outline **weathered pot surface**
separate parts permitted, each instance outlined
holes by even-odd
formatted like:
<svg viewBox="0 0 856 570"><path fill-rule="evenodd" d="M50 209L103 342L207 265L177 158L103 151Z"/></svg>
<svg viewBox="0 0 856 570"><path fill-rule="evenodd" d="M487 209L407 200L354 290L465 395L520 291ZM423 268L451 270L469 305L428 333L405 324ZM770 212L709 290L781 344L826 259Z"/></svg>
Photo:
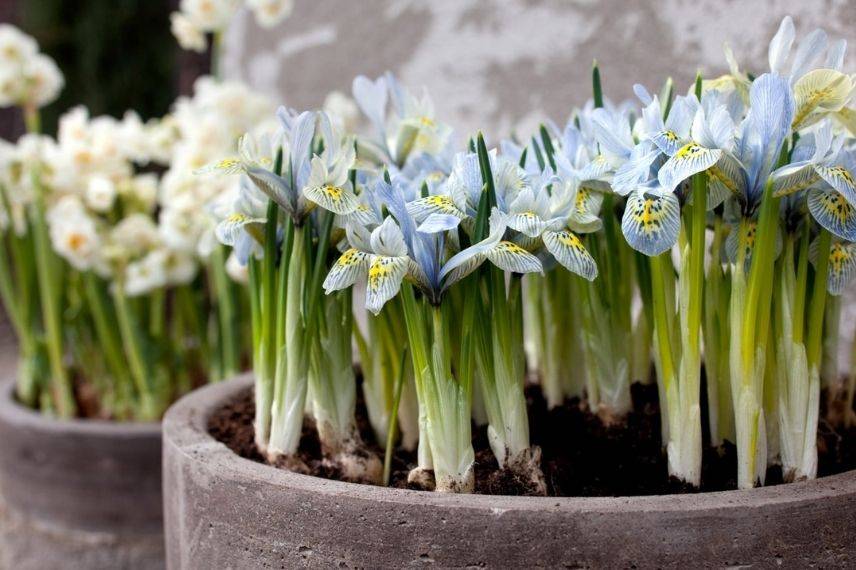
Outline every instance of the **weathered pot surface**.
<svg viewBox="0 0 856 570"><path fill-rule="evenodd" d="M0 544L0 567L12 569L155 569L164 567L161 479L161 430L159 424L123 423L94 420L57 420L46 417L19 404L14 397L14 381L6 380L0 392Z"/></svg>
<svg viewBox="0 0 856 570"><path fill-rule="evenodd" d="M856 555L856 471L812 481L752 490L686 495L613 498L547 498L446 495L350 484L286 472L241 458L207 434L207 420L214 411L249 387L252 381L245 377L197 390L172 406L164 421L165 517L168 567L173 569L298 567L395 567L432 563L440 567L461 566L514 567L722 567L747 565L797 567L813 564L818 567L853 566Z"/></svg>

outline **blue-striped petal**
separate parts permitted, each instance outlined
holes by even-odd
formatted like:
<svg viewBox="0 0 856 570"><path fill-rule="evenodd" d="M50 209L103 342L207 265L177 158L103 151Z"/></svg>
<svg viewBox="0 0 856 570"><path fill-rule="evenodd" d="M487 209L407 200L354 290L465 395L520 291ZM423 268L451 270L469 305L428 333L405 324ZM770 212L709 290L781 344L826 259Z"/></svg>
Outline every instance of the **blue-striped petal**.
<svg viewBox="0 0 856 570"><path fill-rule="evenodd" d="M577 235L567 229L559 231L547 231L543 236L543 241L546 248L561 265L571 272L591 281L597 277L598 271L596 263Z"/></svg>
<svg viewBox="0 0 856 570"><path fill-rule="evenodd" d="M833 166L815 166L818 175L822 178L836 190L843 195L850 204L856 205L856 180L851 172L846 168L839 165Z"/></svg>
<svg viewBox="0 0 856 570"><path fill-rule="evenodd" d="M418 199L407 204L406 208L408 212L417 222L421 222L431 214L441 214L452 215L462 219L466 216L455 203L451 196L447 195L432 195Z"/></svg>
<svg viewBox="0 0 856 570"><path fill-rule="evenodd" d="M832 244L829 257L827 288L829 292L834 295L840 295L856 275L856 244L836 242Z"/></svg>
<svg viewBox="0 0 856 570"><path fill-rule="evenodd" d="M771 174L773 182L773 195L776 197L783 197L807 189L818 181L821 178L809 160L800 162L791 164L778 169Z"/></svg>
<svg viewBox="0 0 856 570"><path fill-rule="evenodd" d="M223 174L237 174L245 171L245 164L240 158L234 157L230 157L207 165L192 172L196 175L205 174L216 172Z"/></svg>
<svg viewBox="0 0 856 570"><path fill-rule="evenodd" d="M461 220L459 217L453 215L434 213L426 217L424 221L418 226L417 231L429 234L444 232L455 228L460 224Z"/></svg>
<svg viewBox="0 0 856 570"><path fill-rule="evenodd" d="M840 238L849 241L856 241L856 209L840 194L834 190L828 189L811 189L808 194L808 207L811 214L821 226Z"/></svg>
<svg viewBox="0 0 856 570"><path fill-rule="evenodd" d="M253 218L241 213L236 213L229 216L218 223L215 229L215 235L219 242L225 245L234 246L244 230L251 234L255 231L260 230L267 221L263 218Z"/></svg>
<svg viewBox="0 0 856 570"><path fill-rule="evenodd" d="M672 130L667 129L656 133L651 138L651 139L661 152L671 157L678 152L678 150L686 143Z"/></svg>
<svg viewBox="0 0 856 570"><path fill-rule="evenodd" d="M592 181L601 180L612 170L612 166L604 156L599 154L590 162L581 169L578 175L580 180L585 181Z"/></svg>
<svg viewBox="0 0 856 570"><path fill-rule="evenodd" d="M495 265L504 271L519 273L527 273L542 272L543 269L540 260L534 255L515 243L508 241L501 241L485 253L485 256Z"/></svg>
<svg viewBox="0 0 856 570"><path fill-rule="evenodd" d="M297 214L297 201L289 185L285 179L261 167L248 167L246 171L248 177L256 186L260 190L269 198L275 202L293 216Z"/></svg>
<svg viewBox="0 0 856 570"><path fill-rule="evenodd" d="M385 303L391 299L399 292L401 283L407 272L409 265L409 257L405 256L399 257L372 255L368 271L366 294L366 308L374 314L378 314Z"/></svg>
<svg viewBox="0 0 856 570"><path fill-rule="evenodd" d="M348 222L361 226L370 226L378 223L379 222L377 214L374 209L363 203L359 203L354 211L347 216Z"/></svg>
<svg viewBox="0 0 856 570"><path fill-rule="evenodd" d="M658 177L661 186L669 192L673 191L680 183L693 175L704 171L715 165L720 159L723 153L721 149L708 149L691 141L679 149L659 170Z"/></svg>
<svg viewBox="0 0 856 570"><path fill-rule="evenodd" d="M514 230L532 238L539 236L547 229L548 223L532 211L522 212L523 213L509 214L507 222L509 227Z"/></svg>
<svg viewBox="0 0 856 570"><path fill-rule="evenodd" d="M364 273L368 267L371 255L355 248L345 250L331 268L322 285L327 294L353 285L360 275Z"/></svg>
<svg viewBox="0 0 856 570"><path fill-rule="evenodd" d="M590 214L599 214L603 200L603 193L596 190L588 186L580 186L578 189L574 199L574 212L579 215Z"/></svg>
<svg viewBox="0 0 856 570"><path fill-rule="evenodd" d="M622 221L622 231L630 246L648 256L656 256L670 249L677 241L680 229L680 203L674 194L657 195L653 194L647 194L643 191L637 191L629 194Z"/></svg>
<svg viewBox="0 0 856 570"><path fill-rule="evenodd" d="M445 290L453 284L463 279L478 268L486 259L485 253L480 250L475 250L471 247L460 252L448 260L441 271L440 278L445 279L443 287Z"/></svg>
<svg viewBox="0 0 856 570"><path fill-rule="evenodd" d="M708 188L707 209L712 210L733 195L740 195L744 193L746 184L742 166L734 156L727 152L723 152L722 156L718 162L707 170L708 176Z"/></svg>
<svg viewBox="0 0 856 570"><path fill-rule="evenodd" d="M740 228L739 224L733 225L726 238L725 245L725 251L728 261L733 264L737 262L742 248L747 269L754 246L755 236L757 229L757 223L753 220L744 221L748 226L745 236L740 237Z"/></svg>
<svg viewBox="0 0 856 570"><path fill-rule="evenodd" d="M343 215L347 215L352 213L358 208L359 204L357 197L351 189L347 186L336 186L332 184L324 184L326 185L308 187L304 189L304 195L307 199L336 214Z"/></svg>

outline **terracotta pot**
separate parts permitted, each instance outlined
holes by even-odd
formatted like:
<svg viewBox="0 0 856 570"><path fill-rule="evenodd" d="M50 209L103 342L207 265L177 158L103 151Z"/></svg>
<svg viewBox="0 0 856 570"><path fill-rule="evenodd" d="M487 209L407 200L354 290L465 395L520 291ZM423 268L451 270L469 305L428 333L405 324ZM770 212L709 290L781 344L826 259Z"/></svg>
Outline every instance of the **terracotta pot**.
<svg viewBox="0 0 856 570"><path fill-rule="evenodd" d="M62 421L46 417L19 404L14 397L14 382L5 382L0 393L0 524L0 566L11 569L155 569L164 567L161 479L161 430L159 424L118 423L93 420Z"/></svg>
<svg viewBox="0 0 856 570"><path fill-rule="evenodd" d="M718 567L746 565L800 567L810 564L826 568L856 563L856 471L809 482L751 490L688 495L615 498L547 498L445 495L342 483L283 471L239 457L207 433L207 419L223 405L251 387L251 379L244 377L198 390L174 404L164 419L165 520L168 568L179 569L297 567L394 567L430 563L440 567L459 566L515 567Z"/></svg>

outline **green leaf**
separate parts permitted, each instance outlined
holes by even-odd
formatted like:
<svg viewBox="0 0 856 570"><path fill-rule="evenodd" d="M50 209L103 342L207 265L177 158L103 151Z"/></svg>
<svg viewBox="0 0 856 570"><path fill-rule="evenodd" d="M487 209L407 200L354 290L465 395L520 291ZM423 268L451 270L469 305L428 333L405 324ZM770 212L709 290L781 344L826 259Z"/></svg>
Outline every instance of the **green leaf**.
<svg viewBox="0 0 856 570"><path fill-rule="evenodd" d="M592 73L593 95L594 104L595 108L602 108L604 105L602 88L599 68L596 59L593 63Z"/></svg>

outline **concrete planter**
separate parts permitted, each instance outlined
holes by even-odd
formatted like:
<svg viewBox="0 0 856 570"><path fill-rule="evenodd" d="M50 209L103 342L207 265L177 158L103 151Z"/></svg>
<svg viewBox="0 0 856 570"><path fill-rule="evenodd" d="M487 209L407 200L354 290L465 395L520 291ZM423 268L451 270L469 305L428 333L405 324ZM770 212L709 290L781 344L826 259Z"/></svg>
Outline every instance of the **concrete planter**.
<svg viewBox="0 0 856 570"><path fill-rule="evenodd" d="M168 567L172 569L313 567L401 567L411 565L513 567L720 567L756 565L760 567L852 567L856 562L856 471L809 482L752 490L689 495L622 498L545 498L443 495L349 484L290 473L241 458L207 434L207 420L213 412L252 384L246 377L200 389L174 404L164 419L165 517Z"/></svg>
<svg viewBox="0 0 856 570"><path fill-rule="evenodd" d="M57 421L22 406L14 400L14 383L4 382L0 394L0 538L0 567L19 570L56 568L71 569L156 569L165 567L162 526L161 465L161 430L159 424L127 424L93 420Z"/></svg>

